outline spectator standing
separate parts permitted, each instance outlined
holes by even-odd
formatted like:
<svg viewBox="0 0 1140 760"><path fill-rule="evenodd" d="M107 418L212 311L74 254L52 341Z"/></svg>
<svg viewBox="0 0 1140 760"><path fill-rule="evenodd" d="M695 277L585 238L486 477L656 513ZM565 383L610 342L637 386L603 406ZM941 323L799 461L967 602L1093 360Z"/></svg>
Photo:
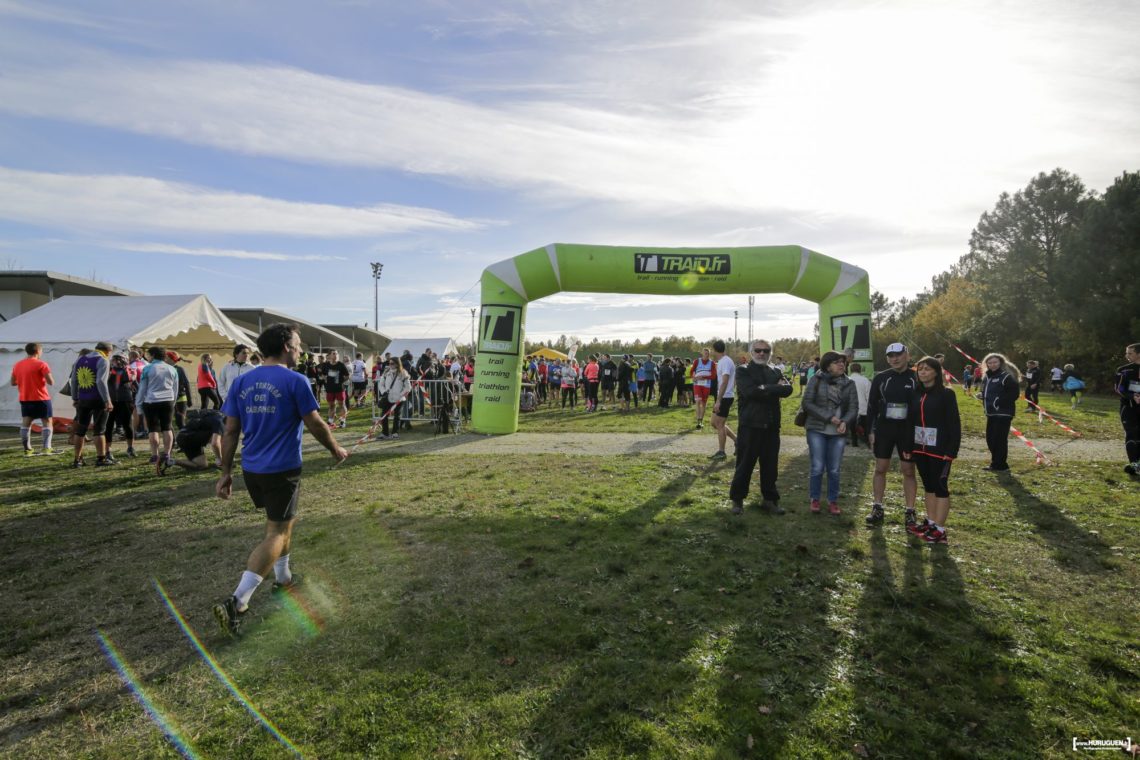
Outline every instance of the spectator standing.
<svg viewBox="0 0 1140 760"><path fill-rule="evenodd" d="M917 482L912 458L913 436L908 421L910 400L917 387L917 376L909 364L909 351L901 341L887 345L886 354L889 367L874 376L868 396L869 441L876 461L872 484L873 499L872 512L864 519L869 527L883 523L886 480L894 452L898 451L900 471L902 477L905 509L903 522L908 528L917 522L915 507L917 495Z"/></svg>
<svg viewBox="0 0 1140 760"><path fill-rule="evenodd" d="M718 450L711 457L715 460L723 460L727 458L725 449L727 439L731 438L735 445L736 437L727 424L734 398L736 364L725 354L726 345L724 341L719 339L713 343L713 357L716 361L716 375L717 381L712 423L717 432Z"/></svg>
<svg viewBox="0 0 1140 760"><path fill-rule="evenodd" d="M134 385L131 380L126 358L120 354L112 355L108 378L108 388L113 408L109 414L103 433L106 440L108 456L112 454L110 449L116 427L121 429L127 444L126 455L131 458L137 457L134 448L134 431L132 423L132 411L134 407Z"/></svg>
<svg viewBox="0 0 1140 760"><path fill-rule="evenodd" d="M1033 360L1028 360L1026 366L1026 370L1024 374L1025 384L1025 398L1029 403L1026 408L1026 412L1032 412L1036 411L1034 407L1039 403L1039 394L1043 378L1043 372L1040 368L1037 361Z"/></svg>
<svg viewBox="0 0 1140 760"><path fill-rule="evenodd" d="M382 440L388 438L399 439L398 435L400 415L404 399L412 391L411 380L406 370L398 360L390 359L379 379L377 386L377 398L379 402L382 419ZM389 434L389 418L394 421L392 425L392 433Z"/></svg>
<svg viewBox="0 0 1140 760"><path fill-rule="evenodd" d="M197 373L196 383L200 399L200 408L205 409L214 408L221 409L221 399L218 393L218 383L216 374L213 367L213 359L211 354L207 353L201 355Z"/></svg>
<svg viewBox="0 0 1140 760"><path fill-rule="evenodd" d="M854 382L846 376L846 357L839 353L830 350L821 356L819 371L810 379L802 402L806 417L805 427L810 457L809 493L811 513L821 512L822 479L826 471L828 481L827 498L830 515L839 515L841 510L838 504L841 466L848 430L854 423L858 415L858 394Z"/></svg>
<svg viewBox="0 0 1140 760"><path fill-rule="evenodd" d="M778 505L780 498L777 485L781 414L780 399L792 395L792 387L785 377L768 364L771 353L771 344L763 339L752 342L750 362L736 369L736 395L740 400L736 465L729 493L732 506L732 513L738 515L743 512L743 500L747 497L753 472L759 462L759 481L762 498L761 511L780 516L786 511Z"/></svg>
<svg viewBox="0 0 1140 760"><path fill-rule="evenodd" d="M661 363L658 370L659 396L659 406L662 408L668 408L676 385L674 364L673 360L669 358L664 358Z"/></svg>
<svg viewBox="0 0 1140 760"><path fill-rule="evenodd" d="M585 385L586 406L587 412L593 412L597 411L598 403L598 392L600 377L600 368L597 354L592 354L583 370L583 374Z"/></svg>
<svg viewBox="0 0 1140 760"><path fill-rule="evenodd" d="M652 353L648 353L646 361L642 364L642 369L644 373L644 384L642 390L642 400L647 403L653 400L654 396L654 389L659 380L659 365Z"/></svg>
<svg viewBox="0 0 1140 760"><path fill-rule="evenodd" d="M172 419L177 397L179 379L175 368L166 362L166 350L160 346L153 346L147 351L151 361L142 372L136 397L136 407L146 422L151 453L150 463L155 464L159 474L163 474L168 466L173 463L172 454L174 438L172 427Z"/></svg>
<svg viewBox="0 0 1140 760"><path fill-rule="evenodd" d="M49 387L54 385L54 378L48 364L42 360L42 347L39 343L31 342L25 345L26 357L15 364L10 374L10 385L17 387L21 413L20 438L25 457L35 455L31 440L31 426L36 419L40 420L42 427L42 453L49 455L56 453L52 447L53 429L53 410Z"/></svg>
<svg viewBox="0 0 1140 760"><path fill-rule="evenodd" d="M1130 475L1140 477L1140 343L1134 343L1126 346L1124 354L1126 363L1117 369L1115 388L1120 397L1120 418L1124 432L1127 463L1124 470Z"/></svg>
<svg viewBox="0 0 1140 760"><path fill-rule="evenodd" d="M916 363L915 370L919 385L911 401L909 421L914 431L913 459L923 484L926 516L922 522L908 527L908 531L930 544L947 544L946 523L950 509L950 496L948 480L952 462L958 456L961 439L961 426L956 394L943 383L943 365L936 358L924 357Z"/></svg>
<svg viewBox="0 0 1140 760"><path fill-rule="evenodd" d="M854 425L850 426L851 439L852 445L858 447L860 439L869 445L868 436L868 422L867 418L871 381L862 374L862 365L856 362L851 364L849 376L855 385L858 397L858 415Z"/></svg>
<svg viewBox="0 0 1140 760"><path fill-rule="evenodd" d="M1008 460L1008 439L1017 400L1020 395L1019 379L1020 375L1019 371L1003 354L991 353L984 358L982 364L987 368L982 388L982 398L987 418L986 437L987 445L991 455L991 464L984 469L996 472L1004 472L1009 470Z"/></svg>
<svg viewBox="0 0 1140 760"><path fill-rule="evenodd" d="M167 350L166 361L176 371L178 385L174 409L174 423L175 429L181 429L185 423L185 414L192 405L192 397L190 393L188 377L184 369L179 366L182 357L174 350Z"/></svg>
<svg viewBox="0 0 1140 760"><path fill-rule="evenodd" d="M110 365L108 359L112 346L109 342L98 342L94 351L81 356L73 366L70 378L72 397L76 411L76 422L73 434L74 451L73 468L84 466L83 453L87 429L94 430L94 442L97 456L96 467L116 464L115 460L108 455L106 439L103 434L106 424L107 416L113 409L108 383Z"/></svg>
<svg viewBox="0 0 1140 760"><path fill-rule="evenodd" d="M324 382L326 400L329 404L328 425L332 427L346 428L347 410L347 386L349 382L350 372L348 367L340 360L337 350L333 350L328 353L327 360L318 367L318 371Z"/></svg>
<svg viewBox="0 0 1140 760"><path fill-rule="evenodd" d="M248 346L244 344L237 344L233 350L233 360L224 366L218 379L218 393L224 403L229 388L237 378L251 371L254 367L249 362L250 351Z"/></svg>

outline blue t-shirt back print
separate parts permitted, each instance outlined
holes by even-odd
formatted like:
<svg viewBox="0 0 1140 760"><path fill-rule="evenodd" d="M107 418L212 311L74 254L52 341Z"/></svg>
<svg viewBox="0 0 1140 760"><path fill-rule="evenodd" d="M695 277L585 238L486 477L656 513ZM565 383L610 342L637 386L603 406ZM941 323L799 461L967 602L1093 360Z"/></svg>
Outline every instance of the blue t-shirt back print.
<svg viewBox="0 0 1140 760"><path fill-rule="evenodd" d="M222 411L228 417L240 419L243 439L242 454L242 470L262 474L282 472L301 467L302 418L318 408L307 378L283 366L261 366L237 378L227 394Z"/></svg>

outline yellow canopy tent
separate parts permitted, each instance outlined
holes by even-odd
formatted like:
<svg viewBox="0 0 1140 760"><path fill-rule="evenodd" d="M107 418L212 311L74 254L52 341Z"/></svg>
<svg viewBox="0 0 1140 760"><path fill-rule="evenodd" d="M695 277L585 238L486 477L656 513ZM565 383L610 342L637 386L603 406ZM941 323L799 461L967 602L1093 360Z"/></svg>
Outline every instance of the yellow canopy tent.
<svg viewBox="0 0 1140 760"><path fill-rule="evenodd" d="M565 361L569 359L568 354L546 347L542 347L528 353L528 355L545 358L549 360L557 359Z"/></svg>

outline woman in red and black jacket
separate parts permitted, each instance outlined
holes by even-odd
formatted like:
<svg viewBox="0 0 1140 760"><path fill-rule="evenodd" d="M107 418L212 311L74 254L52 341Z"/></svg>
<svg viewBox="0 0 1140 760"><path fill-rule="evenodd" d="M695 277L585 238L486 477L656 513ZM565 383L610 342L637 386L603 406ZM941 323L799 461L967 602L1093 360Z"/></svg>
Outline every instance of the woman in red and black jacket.
<svg viewBox="0 0 1140 760"><path fill-rule="evenodd" d="M961 440L961 425L956 393L944 385L942 364L928 355L915 363L915 371L919 382L911 400L908 420L913 430L914 447L910 454L924 486L926 519L908 527L909 531L930 543L947 544L945 523L950 509L948 478L952 462L958 456Z"/></svg>

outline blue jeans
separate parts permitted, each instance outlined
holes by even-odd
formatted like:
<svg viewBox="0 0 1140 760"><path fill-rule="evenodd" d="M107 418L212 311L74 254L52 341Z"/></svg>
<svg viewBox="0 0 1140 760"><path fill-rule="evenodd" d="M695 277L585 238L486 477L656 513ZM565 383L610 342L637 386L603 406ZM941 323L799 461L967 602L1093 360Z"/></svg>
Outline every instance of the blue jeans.
<svg viewBox="0 0 1140 760"><path fill-rule="evenodd" d="M840 467L847 437L843 435L827 435L821 432L808 430L807 439L810 456L809 496L810 500L820 500L821 496L823 474L826 470L828 477L828 501L837 501L839 493Z"/></svg>

